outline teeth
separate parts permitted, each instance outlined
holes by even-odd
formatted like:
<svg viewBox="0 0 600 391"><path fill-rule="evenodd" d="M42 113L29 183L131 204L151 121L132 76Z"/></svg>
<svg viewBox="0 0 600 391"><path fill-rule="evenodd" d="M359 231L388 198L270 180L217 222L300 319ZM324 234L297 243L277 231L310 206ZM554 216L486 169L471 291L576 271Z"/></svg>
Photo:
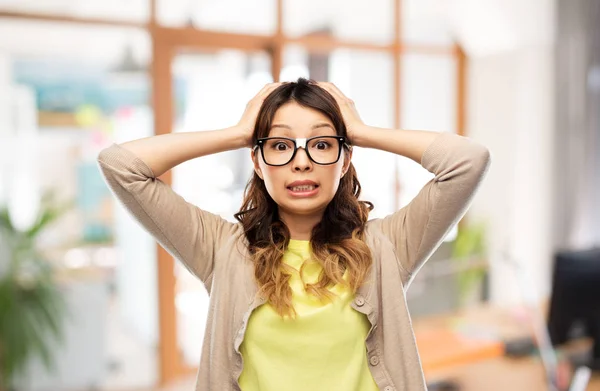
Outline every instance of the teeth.
<svg viewBox="0 0 600 391"><path fill-rule="evenodd" d="M303 191L311 191L315 189L315 186L313 185L304 185L302 186L296 186L291 188L293 192L294 191L296 192Z"/></svg>

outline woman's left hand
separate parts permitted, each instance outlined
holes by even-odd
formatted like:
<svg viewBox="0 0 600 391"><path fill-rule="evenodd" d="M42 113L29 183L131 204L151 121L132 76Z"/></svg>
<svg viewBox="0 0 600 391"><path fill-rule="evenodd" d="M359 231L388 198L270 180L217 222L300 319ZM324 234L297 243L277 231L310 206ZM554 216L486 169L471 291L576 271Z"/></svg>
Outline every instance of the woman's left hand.
<svg viewBox="0 0 600 391"><path fill-rule="evenodd" d="M336 100L340 108L347 131L347 136L351 144L355 144L357 138L357 134L366 126L361 119L356 109L354 101L344 95L333 83L327 82L317 82L317 85L330 93Z"/></svg>

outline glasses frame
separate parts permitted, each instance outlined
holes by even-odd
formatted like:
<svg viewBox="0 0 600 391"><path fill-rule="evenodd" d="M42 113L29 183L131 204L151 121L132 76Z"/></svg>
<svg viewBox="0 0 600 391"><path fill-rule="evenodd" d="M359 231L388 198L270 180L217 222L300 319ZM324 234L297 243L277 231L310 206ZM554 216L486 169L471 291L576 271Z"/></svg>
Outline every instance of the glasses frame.
<svg viewBox="0 0 600 391"><path fill-rule="evenodd" d="M259 148L264 162L270 166L284 166L290 163L295 157L299 148L303 148L308 156L309 160L318 165L330 165L335 164L340 160L342 148L345 147L350 151L352 147L346 141L346 137L342 136L332 136L329 135L325 136L316 136L308 138L302 138L272 137L258 138L256 144L253 149ZM338 154L336 160L330 163L320 163L314 160L307 148L308 143L312 140L317 139L322 139L325 138L332 138L338 140ZM265 158L264 151L264 146L267 141L274 139L282 139L294 142L294 150L289 160L283 164L269 164Z"/></svg>

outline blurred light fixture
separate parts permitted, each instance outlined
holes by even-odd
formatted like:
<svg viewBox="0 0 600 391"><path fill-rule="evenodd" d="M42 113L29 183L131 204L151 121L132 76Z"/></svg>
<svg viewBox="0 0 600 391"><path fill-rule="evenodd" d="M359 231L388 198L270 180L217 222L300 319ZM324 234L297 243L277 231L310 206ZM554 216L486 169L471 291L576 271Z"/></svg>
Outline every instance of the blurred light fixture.
<svg viewBox="0 0 600 391"><path fill-rule="evenodd" d="M135 90L148 83L149 73L149 67L145 64L137 60L134 54L134 43L130 43L125 45L120 58L116 65L109 69L107 75L107 85L120 89L127 88Z"/></svg>
<svg viewBox="0 0 600 391"><path fill-rule="evenodd" d="M122 74L127 74L144 73L148 71L148 67L138 62L135 58L132 44L126 45L121 58L117 65L111 69L111 73Z"/></svg>

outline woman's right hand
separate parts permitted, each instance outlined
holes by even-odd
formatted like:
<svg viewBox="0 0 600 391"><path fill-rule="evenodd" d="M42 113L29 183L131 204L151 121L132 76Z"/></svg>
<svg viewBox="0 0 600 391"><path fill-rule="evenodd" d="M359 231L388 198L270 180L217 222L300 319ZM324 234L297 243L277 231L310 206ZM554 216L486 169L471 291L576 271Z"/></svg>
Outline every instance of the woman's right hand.
<svg viewBox="0 0 600 391"><path fill-rule="evenodd" d="M247 104L244 112L240 120L236 126L243 133L246 146L251 148L252 136L259 111L266 97L278 87L285 83L279 82L277 83L270 83L265 85Z"/></svg>

